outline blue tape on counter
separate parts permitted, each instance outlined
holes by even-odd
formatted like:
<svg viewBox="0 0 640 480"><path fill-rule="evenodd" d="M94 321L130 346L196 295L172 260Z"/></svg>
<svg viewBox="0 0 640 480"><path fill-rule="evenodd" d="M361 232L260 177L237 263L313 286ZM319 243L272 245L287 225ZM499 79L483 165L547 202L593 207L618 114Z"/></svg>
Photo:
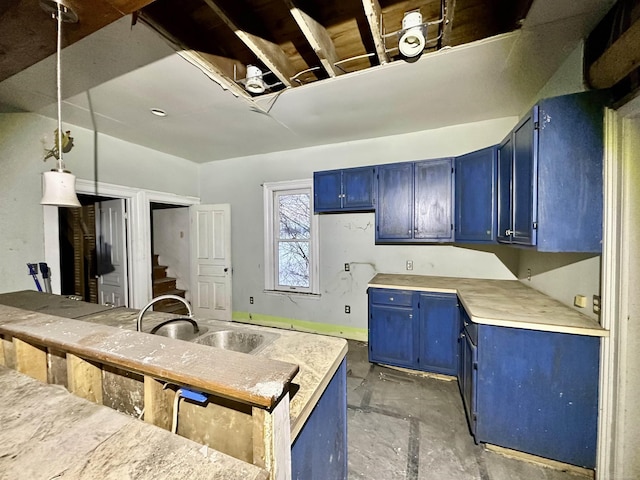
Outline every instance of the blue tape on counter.
<svg viewBox="0 0 640 480"><path fill-rule="evenodd" d="M208 400L208 396L207 395L200 392L195 391L183 388L181 390L181 396L184 398L200 403L204 403Z"/></svg>

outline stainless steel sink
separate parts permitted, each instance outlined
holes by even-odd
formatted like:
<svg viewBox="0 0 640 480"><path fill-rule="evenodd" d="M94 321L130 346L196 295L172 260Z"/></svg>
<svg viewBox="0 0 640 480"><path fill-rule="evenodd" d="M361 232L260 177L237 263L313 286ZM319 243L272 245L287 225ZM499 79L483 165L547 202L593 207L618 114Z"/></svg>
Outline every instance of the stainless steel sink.
<svg viewBox="0 0 640 480"><path fill-rule="evenodd" d="M251 332L246 329L227 329L211 332L194 339L194 343L230 350L243 353L255 353L269 344L279 335L275 334Z"/></svg>
<svg viewBox="0 0 640 480"><path fill-rule="evenodd" d="M197 337L208 331L207 327L200 326L198 331L194 333L194 325L185 321L178 320L168 322L160 326L153 332L154 334L179 340L192 341Z"/></svg>

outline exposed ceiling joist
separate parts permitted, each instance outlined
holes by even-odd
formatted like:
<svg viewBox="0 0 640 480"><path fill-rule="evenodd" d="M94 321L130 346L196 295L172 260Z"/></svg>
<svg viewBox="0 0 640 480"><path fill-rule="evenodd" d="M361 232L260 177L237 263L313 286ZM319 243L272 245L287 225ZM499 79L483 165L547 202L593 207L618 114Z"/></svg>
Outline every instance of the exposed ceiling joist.
<svg viewBox="0 0 640 480"><path fill-rule="evenodd" d="M336 52L335 46L326 29L318 22L309 15L299 8L297 8L292 0L283 0L285 4L290 10L291 14L309 43L318 57L327 73L331 78L341 74L343 72L334 66L339 59Z"/></svg>
<svg viewBox="0 0 640 480"><path fill-rule="evenodd" d="M228 90L238 97L246 99L254 106L254 103L249 93L232 79L234 69L239 70L238 74L244 76L244 65L234 60L195 51L189 48L171 34L163 27L153 20L143 14L140 19L161 35L176 51L179 55L190 63L198 68L207 76L220 85L223 89Z"/></svg>
<svg viewBox="0 0 640 480"><path fill-rule="evenodd" d="M445 17L443 31L441 42L441 46L451 46L451 34L453 26L454 16L455 12L456 0L445 0L445 11L444 9Z"/></svg>
<svg viewBox="0 0 640 480"><path fill-rule="evenodd" d="M369 24L377 54L380 64L385 64L389 62L389 58L387 53L382 35L382 10L378 0L362 0L363 5L366 17Z"/></svg>
<svg viewBox="0 0 640 480"><path fill-rule="evenodd" d="M291 79L295 73L293 66L284 52L278 45L270 41L250 33L241 29L234 20L227 15L213 0L203 0L218 16L254 54L287 88L293 86Z"/></svg>
<svg viewBox="0 0 640 480"><path fill-rule="evenodd" d="M596 88L609 88L616 84L637 68L640 66L640 19L638 19L612 44L603 53L590 67L588 72L590 85Z"/></svg>

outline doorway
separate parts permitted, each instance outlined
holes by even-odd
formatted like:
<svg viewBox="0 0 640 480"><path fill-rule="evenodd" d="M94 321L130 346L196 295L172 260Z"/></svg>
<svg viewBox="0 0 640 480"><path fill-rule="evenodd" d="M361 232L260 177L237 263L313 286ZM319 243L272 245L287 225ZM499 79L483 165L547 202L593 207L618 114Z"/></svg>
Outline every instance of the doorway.
<svg viewBox="0 0 640 480"><path fill-rule="evenodd" d="M116 306L129 306L128 255L127 241L126 204L125 199L78 194L82 208L58 208L58 236L60 252L60 270L61 294L76 296L87 302Z"/></svg>

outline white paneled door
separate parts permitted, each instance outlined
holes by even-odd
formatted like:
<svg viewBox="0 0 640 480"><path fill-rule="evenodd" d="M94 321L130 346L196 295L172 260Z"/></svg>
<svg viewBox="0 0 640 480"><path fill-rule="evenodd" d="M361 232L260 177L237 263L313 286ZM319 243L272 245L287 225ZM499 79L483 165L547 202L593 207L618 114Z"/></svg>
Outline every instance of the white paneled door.
<svg viewBox="0 0 640 480"><path fill-rule="evenodd" d="M231 245L230 204L220 204L218 205L199 205L190 207L191 243L192 307L197 318L209 318L221 320L231 320Z"/></svg>
<svg viewBox="0 0 640 480"><path fill-rule="evenodd" d="M128 282L127 259L126 216L124 198L96 203L96 236L98 288L99 303L104 305L123 306L128 306Z"/></svg>

